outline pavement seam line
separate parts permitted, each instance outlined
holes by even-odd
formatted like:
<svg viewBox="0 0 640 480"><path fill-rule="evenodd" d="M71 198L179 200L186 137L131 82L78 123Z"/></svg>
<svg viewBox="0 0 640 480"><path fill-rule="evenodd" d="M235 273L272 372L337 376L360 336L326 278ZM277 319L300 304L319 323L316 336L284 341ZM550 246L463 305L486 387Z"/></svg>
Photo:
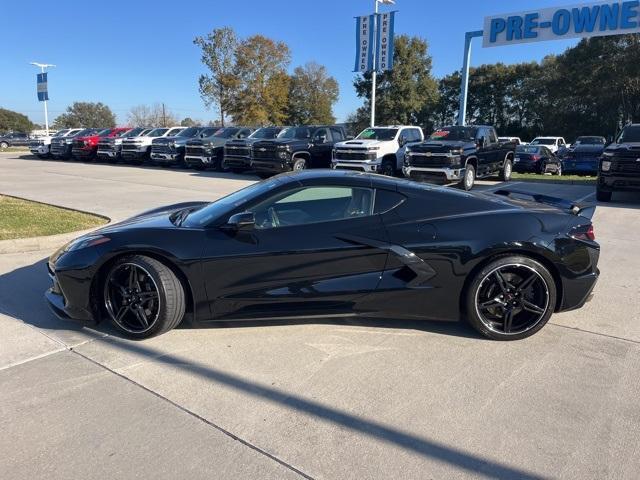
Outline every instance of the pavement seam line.
<svg viewBox="0 0 640 480"><path fill-rule="evenodd" d="M190 416L217 430L225 435L264 456L270 459L308 480L316 480L308 475L297 468L272 454L253 444L247 441L196 413L186 408L157 392L116 371L105 365L77 351L70 347L69 351L103 369L140 388L160 399L166 402Z"/></svg>
<svg viewBox="0 0 640 480"><path fill-rule="evenodd" d="M640 346L640 341L603 333L596 332L575 327L568 326L555 323L549 322L549 326L550 325L561 328L577 331L582 333L605 337L611 339L632 343Z"/></svg>
<svg viewBox="0 0 640 480"><path fill-rule="evenodd" d="M15 367L37 360L48 357L48 356L56 354L67 351L69 349L66 347L59 347L57 350L51 351L22 360L0 367L0 371L8 370L9 369Z"/></svg>

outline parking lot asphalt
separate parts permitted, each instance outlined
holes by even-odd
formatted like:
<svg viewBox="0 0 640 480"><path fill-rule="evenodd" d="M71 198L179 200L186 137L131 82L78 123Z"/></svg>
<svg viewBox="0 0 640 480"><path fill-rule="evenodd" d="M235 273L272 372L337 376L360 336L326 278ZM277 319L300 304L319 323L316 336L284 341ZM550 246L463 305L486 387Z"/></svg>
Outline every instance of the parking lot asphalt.
<svg viewBox="0 0 640 480"><path fill-rule="evenodd" d="M106 324L93 329L55 319L41 297L48 284L44 263L50 251L0 255L0 448L0 470L6 478L130 477L181 478L637 478L640 467L640 286L637 276L640 265L635 243L640 234L640 199L630 195L598 208L593 222L602 248L601 277L592 302L580 310L556 315L541 332L522 342L499 343L481 339L465 325L385 320L305 321L286 323L226 323L203 329L182 328L140 343L119 339ZM187 171L51 162L0 154L0 192L120 218L163 204L198 199L213 199L255 181L255 177ZM519 183L517 188L593 202L593 187ZM501 188L491 182L482 182L481 190Z"/></svg>

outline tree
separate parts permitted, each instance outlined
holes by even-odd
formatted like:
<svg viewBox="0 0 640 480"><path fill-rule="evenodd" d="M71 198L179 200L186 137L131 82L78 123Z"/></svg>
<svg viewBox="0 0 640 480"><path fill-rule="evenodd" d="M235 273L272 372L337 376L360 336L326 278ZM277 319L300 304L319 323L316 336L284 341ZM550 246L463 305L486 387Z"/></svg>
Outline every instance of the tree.
<svg viewBox="0 0 640 480"><path fill-rule="evenodd" d="M0 108L0 132L10 131L29 132L34 129L34 124L30 121L28 117L17 112L2 108Z"/></svg>
<svg viewBox="0 0 640 480"><path fill-rule="evenodd" d="M394 68L379 75L376 96L376 124L418 124L430 130L438 104L438 84L431 74L432 60L428 52L428 44L423 38L401 35L395 38L394 61ZM372 80L371 74L367 73L362 77L354 79L354 85L358 96L365 99L365 105L368 109L370 105Z"/></svg>
<svg viewBox="0 0 640 480"><path fill-rule="evenodd" d="M339 94L339 87L337 81L329 75L325 67L314 62L310 62L303 66L296 67L291 77L288 104L288 118L287 123L292 125L301 124L328 124L336 122L333 113L333 105L337 102Z"/></svg>
<svg viewBox="0 0 640 480"><path fill-rule="evenodd" d="M180 126L187 127L191 127L201 125L203 124L203 122L198 120L194 120L189 117L185 117L180 123Z"/></svg>
<svg viewBox="0 0 640 480"><path fill-rule="evenodd" d="M157 103L152 105L138 105L131 108L127 115L127 123L133 127L143 127L168 126L177 125L179 122L176 116L168 109L160 103Z"/></svg>
<svg viewBox="0 0 640 480"><path fill-rule="evenodd" d="M196 37L193 43L201 47L202 52L201 61L206 65L210 73L199 76L199 88L200 94L207 106L214 106L220 112L220 124L224 125L226 113L230 111L233 99L239 83L236 73L236 52L238 45L238 41L234 31L230 27L216 28L205 37Z"/></svg>
<svg viewBox="0 0 640 480"><path fill-rule="evenodd" d="M290 52L288 46L282 42L277 42L261 35L254 35L240 42L236 50L234 73L238 81L237 88L229 106L229 112L236 124L253 125L282 124L287 116L288 95L290 78L287 74L286 69L290 61Z"/></svg>
<svg viewBox="0 0 640 480"><path fill-rule="evenodd" d="M116 122L115 116L109 107L100 102L95 103L91 102L75 102L67 108L66 112L58 116L54 121L54 128L75 128L106 127L111 127L115 126Z"/></svg>

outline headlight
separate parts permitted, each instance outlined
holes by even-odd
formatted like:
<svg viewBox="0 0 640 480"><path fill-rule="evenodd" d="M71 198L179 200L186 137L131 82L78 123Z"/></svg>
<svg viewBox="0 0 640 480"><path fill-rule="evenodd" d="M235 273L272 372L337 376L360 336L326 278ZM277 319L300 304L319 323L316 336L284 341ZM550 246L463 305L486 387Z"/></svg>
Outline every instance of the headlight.
<svg viewBox="0 0 640 480"><path fill-rule="evenodd" d="M73 140L72 139L69 139L65 140L65 142L68 146L69 145L73 143Z"/></svg>
<svg viewBox="0 0 640 480"><path fill-rule="evenodd" d="M455 156L461 155L463 152L464 151L460 148L461 149L453 149L450 151L450 155Z"/></svg>
<svg viewBox="0 0 640 480"><path fill-rule="evenodd" d="M282 160L289 160L290 156L290 153L286 150L280 150L277 152L277 156Z"/></svg>
<svg viewBox="0 0 640 480"><path fill-rule="evenodd" d="M607 172L610 170L612 161L602 161L601 167L602 171Z"/></svg>
<svg viewBox="0 0 640 480"><path fill-rule="evenodd" d="M68 244L64 247L64 251L67 252L75 251L86 248L102 244L110 241L110 238L106 237L102 235L89 235L74 240Z"/></svg>
<svg viewBox="0 0 640 480"><path fill-rule="evenodd" d="M381 148L378 146L374 146L376 147L368 147L367 149L370 151L377 151Z"/></svg>

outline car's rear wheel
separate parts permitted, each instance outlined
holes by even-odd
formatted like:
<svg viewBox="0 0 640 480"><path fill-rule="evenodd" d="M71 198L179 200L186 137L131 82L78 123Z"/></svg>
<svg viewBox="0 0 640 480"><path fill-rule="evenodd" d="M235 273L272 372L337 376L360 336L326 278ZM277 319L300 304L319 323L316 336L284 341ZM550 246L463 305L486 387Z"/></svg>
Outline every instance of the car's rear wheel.
<svg viewBox="0 0 640 480"><path fill-rule="evenodd" d="M556 175L558 176L562 176L562 166L560 165L558 165L556 171Z"/></svg>
<svg viewBox="0 0 640 480"><path fill-rule="evenodd" d="M0 142L0 149L7 149L9 146L7 142Z"/></svg>
<svg viewBox="0 0 640 480"><path fill-rule="evenodd" d="M185 293L181 283L172 270L162 263L152 258L140 255L123 258L110 268L105 279L103 293L104 307L111 321L118 330L130 338L141 339L161 334L174 328L181 322L185 312Z"/></svg>
<svg viewBox="0 0 640 480"><path fill-rule="evenodd" d="M467 292L466 305L467 318L470 324L485 337L496 340L516 340L528 337L540 330L548 321L554 311L557 295L557 289L552 275L542 264L530 258L521 256L505 256L493 261L476 274Z"/></svg>
<svg viewBox="0 0 640 480"><path fill-rule="evenodd" d="M512 162L510 158L506 158L504 162L503 168L501 170L499 175L499 179L502 181L507 182L511 179L513 167Z"/></svg>

